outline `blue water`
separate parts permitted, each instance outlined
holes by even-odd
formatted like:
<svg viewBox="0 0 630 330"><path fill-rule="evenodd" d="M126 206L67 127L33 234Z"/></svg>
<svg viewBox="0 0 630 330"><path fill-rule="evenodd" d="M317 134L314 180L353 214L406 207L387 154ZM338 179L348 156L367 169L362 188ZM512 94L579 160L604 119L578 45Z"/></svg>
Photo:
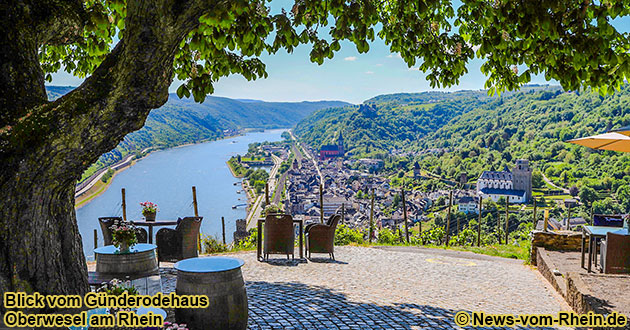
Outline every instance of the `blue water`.
<svg viewBox="0 0 630 330"><path fill-rule="evenodd" d="M281 134L286 130L268 130L264 132L253 132L242 136L199 144L154 152L131 167L117 174L109 187L104 193L76 211L78 226L83 242L84 254L89 258L93 258L93 230L97 229L99 242L99 246L103 246L103 238L98 222L98 217L113 216L122 216L121 197L121 189L126 188L127 220L142 220L140 202L150 201L158 204L157 220L175 220L179 217L194 216L192 202L192 186L196 186L199 214L203 219L201 227L202 234L221 238L221 216L225 217L226 240L231 243L235 226L235 220L247 217L245 207L232 209L233 205L247 203L246 193L237 194L241 189L240 180L232 176L226 162L231 156L247 153L248 143L281 140ZM240 182L235 187L234 182Z"/></svg>

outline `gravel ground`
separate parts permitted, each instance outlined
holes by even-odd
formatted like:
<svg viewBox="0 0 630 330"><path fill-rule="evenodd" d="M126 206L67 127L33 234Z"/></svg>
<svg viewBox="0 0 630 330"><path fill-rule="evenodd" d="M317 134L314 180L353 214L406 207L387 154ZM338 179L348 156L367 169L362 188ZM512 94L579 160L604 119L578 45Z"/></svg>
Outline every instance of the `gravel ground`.
<svg viewBox="0 0 630 330"><path fill-rule="evenodd" d="M467 252L407 247L389 247L373 248L345 246L335 248L336 262L323 258L307 261L288 261L279 255L269 262L257 262L255 252L230 254L246 261L242 269L249 300L249 329L461 329L453 322L454 315L459 311L480 311L497 314L553 314L571 309L537 271L517 260L477 255ZM162 264L162 290L167 293L175 290L176 274L167 264Z"/></svg>

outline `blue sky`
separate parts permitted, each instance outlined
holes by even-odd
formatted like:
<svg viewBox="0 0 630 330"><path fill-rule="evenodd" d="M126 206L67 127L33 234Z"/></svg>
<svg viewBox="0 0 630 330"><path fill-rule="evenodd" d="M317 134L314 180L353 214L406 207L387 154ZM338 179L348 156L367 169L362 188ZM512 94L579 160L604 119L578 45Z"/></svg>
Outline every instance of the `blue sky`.
<svg viewBox="0 0 630 330"><path fill-rule="evenodd" d="M281 51L274 55L264 54L261 58L267 66L268 78L254 81L249 81L238 75L223 78L215 84L215 95L232 98L253 99L269 101L341 100L353 103L358 103L377 95L404 92L416 92L432 90L423 73L415 68L409 69L402 59L396 54L392 54L382 40L378 39L371 44L370 52L360 55L352 43L344 42L341 49L333 59L325 61L322 66L309 61L310 46L302 45L291 54ZM486 78L480 71L481 60L473 60L468 67L468 74L462 77L458 86L440 90L459 90L482 89ZM64 85L77 86L82 80L61 71L53 75L52 85ZM627 32L630 28L630 17L626 17L622 20L617 20L614 25L621 31ZM545 80L544 76L532 76L532 83L547 84L557 84ZM277 11L284 1L275 0L271 11ZM171 87L173 93L181 82L175 81Z"/></svg>

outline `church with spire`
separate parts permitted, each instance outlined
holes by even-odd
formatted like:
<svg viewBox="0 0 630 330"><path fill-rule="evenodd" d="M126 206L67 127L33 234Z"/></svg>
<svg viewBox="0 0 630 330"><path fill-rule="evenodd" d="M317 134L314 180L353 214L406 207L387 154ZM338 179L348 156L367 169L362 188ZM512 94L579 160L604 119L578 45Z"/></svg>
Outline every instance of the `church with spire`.
<svg viewBox="0 0 630 330"><path fill-rule="evenodd" d="M339 158L337 157L343 158L345 154L344 147L344 142L342 132L340 131L335 144L331 144L323 145L320 150L320 157L319 155L320 160L328 160L334 158Z"/></svg>

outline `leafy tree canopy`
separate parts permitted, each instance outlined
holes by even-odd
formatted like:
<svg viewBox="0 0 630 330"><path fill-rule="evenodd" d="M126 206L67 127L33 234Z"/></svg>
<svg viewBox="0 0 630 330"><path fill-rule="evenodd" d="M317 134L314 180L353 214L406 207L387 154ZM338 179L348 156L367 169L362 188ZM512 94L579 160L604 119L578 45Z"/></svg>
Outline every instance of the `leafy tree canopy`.
<svg viewBox="0 0 630 330"><path fill-rule="evenodd" d="M466 65L475 57L485 61L480 70L489 77L485 86L492 91L512 90L530 81L532 75L544 73L546 78L558 80L566 90L572 90L587 86L600 88L603 93L620 86L630 73L628 34L617 31L610 21L630 14L630 4L626 1L552 1L468 0L456 8L450 0L418 1L330 0L326 1L298 0L288 12L271 13L268 1L227 0L210 2L200 1L164 2L164 6L172 6L172 10L179 12L202 10L203 14L175 50L174 66L176 77L184 82L177 90L180 96L193 96L196 101L202 101L206 95L213 92L213 83L223 76L239 73L249 80L267 76L264 63L259 59L263 52L274 53L283 48L290 52L301 44L310 44L310 61L321 64L339 50L343 40L351 41L361 53L367 52L377 35L411 67L418 63L433 87L455 85L467 71ZM85 9L79 13L86 21L74 42L46 43L40 49L40 61L49 81L52 73L62 68L79 77L90 75L109 54L113 44L125 37L128 3L124 0L84 0L81 5Z"/></svg>

